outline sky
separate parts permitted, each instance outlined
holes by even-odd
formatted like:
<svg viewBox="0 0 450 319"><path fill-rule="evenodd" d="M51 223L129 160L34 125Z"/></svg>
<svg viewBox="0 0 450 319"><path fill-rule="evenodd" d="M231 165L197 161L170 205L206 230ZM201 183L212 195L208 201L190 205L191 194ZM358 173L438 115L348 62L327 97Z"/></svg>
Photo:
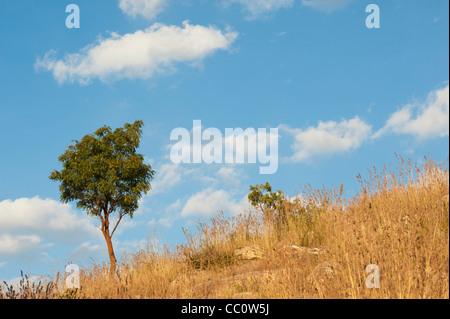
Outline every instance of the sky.
<svg viewBox="0 0 450 319"><path fill-rule="evenodd" d="M344 195L350 197L358 191L357 174L367 177L367 169L396 163L395 152L420 164L426 155L439 162L446 161L449 153L449 4L447 0L215 0L66 0L1 0L0 8L0 280L16 281L21 270L32 275L52 275L70 262L87 268L92 262L108 261L106 243L99 229L99 221L88 216L73 203L61 204L58 184L48 178L52 171L61 168L58 158L72 142L106 125L113 129L138 120L145 122L139 151L156 172L151 191L144 196L134 217L122 220L113 238L117 258L154 242L175 245L185 241L182 227L193 231L199 221L206 221L221 210L227 218L249 210L249 186L267 182L292 197L308 184L316 188L344 185ZM277 169L273 174L261 174L262 162L226 163L175 163L169 154L176 142L169 137L178 127L191 132L214 128L226 138L226 128L265 129L278 144ZM369 4L378 4L380 28L369 28L365 21L374 11L365 12ZM75 11L65 12L70 3L79 7L79 28L72 27Z"/></svg>

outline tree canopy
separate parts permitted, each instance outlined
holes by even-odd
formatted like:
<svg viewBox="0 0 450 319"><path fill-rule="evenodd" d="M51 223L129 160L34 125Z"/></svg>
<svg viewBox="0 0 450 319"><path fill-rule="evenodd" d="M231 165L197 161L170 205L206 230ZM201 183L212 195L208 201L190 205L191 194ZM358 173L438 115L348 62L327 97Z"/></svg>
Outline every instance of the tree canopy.
<svg viewBox="0 0 450 319"><path fill-rule="evenodd" d="M284 195L282 191L279 190L275 192L272 192L272 186L267 182L264 184L254 186L250 186L251 193L249 193L248 198L253 207L258 207L264 212L269 209L275 210L280 207L284 199Z"/></svg>
<svg viewBox="0 0 450 319"><path fill-rule="evenodd" d="M112 265L116 262L111 242L111 238L122 218L126 215L133 217L133 212L137 210L142 195L147 193L151 187L150 183L155 173L149 164L144 164L144 156L136 153L140 143L143 121L136 121L132 124L126 123L123 128L118 128L113 131L107 126L100 128L93 133L85 136L80 141L74 140L74 144L70 146L58 159L64 168L60 171L54 170L49 178L54 181L60 182L61 201L65 203L75 201L78 208L85 210L89 215L99 217L102 223L101 229L106 239ZM111 230L109 226L109 217L114 211L118 213L116 225Z"/></svg>

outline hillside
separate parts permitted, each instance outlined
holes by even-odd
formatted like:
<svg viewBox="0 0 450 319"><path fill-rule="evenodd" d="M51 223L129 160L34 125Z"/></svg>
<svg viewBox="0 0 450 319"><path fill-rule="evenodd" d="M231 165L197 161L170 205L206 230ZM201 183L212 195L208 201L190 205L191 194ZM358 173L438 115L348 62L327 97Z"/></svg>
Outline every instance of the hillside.
<svg viewBox="0 0 450 319"><path fill-rule="evenodd" d="M282 210L250 213L233 218L226 218L220 213L208 223L198 225L198 233L187 234L188 244L157 252L151 247L121 258L118 276L109 275L107 264L81 270L81 290L64 290L64 279L57 274L49 283L16 289L15 295L4 285L0 291L1 297L55 298L296 298L449 298L449 177L446 163L439 164L429 159L420 167L400 158L397 167L386 166L381 170L371 169L367 179L358 176L361 187L359 192L349 199L342 198L343 187L316 190L308 187L295 199L285 200Z"/></svg>

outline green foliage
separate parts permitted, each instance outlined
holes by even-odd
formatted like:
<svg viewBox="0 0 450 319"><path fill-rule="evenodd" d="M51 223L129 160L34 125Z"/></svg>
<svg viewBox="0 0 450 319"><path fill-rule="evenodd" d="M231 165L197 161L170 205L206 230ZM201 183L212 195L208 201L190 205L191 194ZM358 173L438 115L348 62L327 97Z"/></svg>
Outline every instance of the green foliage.
<svg viewBox="0 0 450 319"><path fill-rule="evenodd" d="M270 184L266 182L267 183L255 186L250 186L251 193L249 193L248 198L251 204L255 207L259 207L263 211L271 210L275 210L281 207L284 199L284 194L279 190L275 192L272 192L272 188Z"/></svg>
<svg viewBox="0 0 450 319"><path fill-rule="evenodd" d="M132 124L126 123L123 128L118 128L112 132L111 127L105 126L88 135L84 136L81 141L76 141L58 158L64 168L60 171L53 171L49 178L54 181L60 182L61 201L65 203L75 201L78 208L85 210L88 215L99 217L101 221L101 229L107 243L111 264L111 269L114 269L116 262L112 245L111 239L122 218L126 215L133 217L133 212L137 209L140 198L149 191L151 187L150 183L155 173L148 164L144 164L144 156L136 153L140 141L142 121L137 121ZM118 212L118 218L114 227L110 228L109 216L114 212Z"/></svg>
<svg viewBox="0 0 450 319"><path fill-rule="evenodd" d="M103 212L109 214L119 209L122 215L129 214L131 218L133 213L138 207L138 202L142 195L147 193L150 189L150 182L155 173L149 165L143 163L143 155L135 153L139 143L143 121L137 121L133 124L125 124L123 128L118 128L113 132L110 127L105 126L99 129L93 134L86 135L81 141L76 141L58 158L63 166L62 170L52 172L49 179L60 182L61 201L65 203L72 201L77 201L77 207L86 210L89 215L97 216Z"/></svg>
<svg viewBox="0 0 450 319"><path fill-rule="evenodd" d="M277 229L281 229L281 228L286 222L285 197L282 191L279 190L275 192L272 192L272 188L270 184L266 182L267 183L254 186L250 186L250 192L248 196L249 201L255 208L259 208L263 213L265 218L269 221L274 224Z"/></svg>
<svg viewBox="0 0 450 319"><path fill-rule="evenodd" d="M221 268L228 267L232 265L237 263L237 259L233 251L224 251L216 247L206 247L189 255L188 258L190 265L195 269L201 269L203 270L213 268Z"/></svg>

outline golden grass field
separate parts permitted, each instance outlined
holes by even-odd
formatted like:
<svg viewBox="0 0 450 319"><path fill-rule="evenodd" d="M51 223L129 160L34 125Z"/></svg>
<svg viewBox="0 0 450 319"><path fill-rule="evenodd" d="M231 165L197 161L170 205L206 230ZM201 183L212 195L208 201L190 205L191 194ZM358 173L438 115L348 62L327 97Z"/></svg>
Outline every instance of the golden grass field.
<svg viewBox="0 0 450 319"><path fill-rule="evenodd" d="M150 298L154 299L229 298L311 299L362 298L398 299L411 298L449 298L449 179L447 163L437 163L429 158L420 166L398 157L398 165L369 170L366 178L359 175L360 189L351 199L343 199L343 188L313 189L307 185L297 198L286 200L281 212L260 212L246 213L234 218L226 218L220 213L208 223L198 225L198 232L187 234L187 244L171 248L156 249L150 245L145 249L122 256L117 274L110 276L107 265L94 265L81 271L81 289L64 289L65 278L57 272L54 277L33 285L24 280L19 288L2 284L0 298ZM365 268L372 263L379 268L379 288L368 288L365 283L370 274ZM241 247L251 247L254 259L244 260L235 253ZM275 223L279 216L284 216L283 223Z"/></svg>

